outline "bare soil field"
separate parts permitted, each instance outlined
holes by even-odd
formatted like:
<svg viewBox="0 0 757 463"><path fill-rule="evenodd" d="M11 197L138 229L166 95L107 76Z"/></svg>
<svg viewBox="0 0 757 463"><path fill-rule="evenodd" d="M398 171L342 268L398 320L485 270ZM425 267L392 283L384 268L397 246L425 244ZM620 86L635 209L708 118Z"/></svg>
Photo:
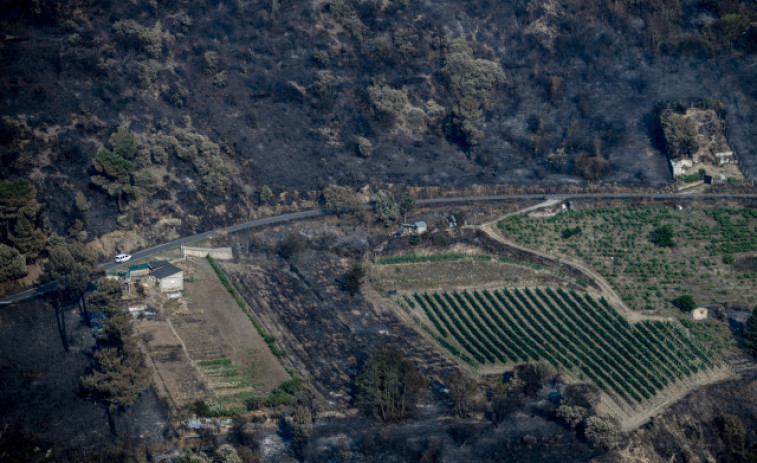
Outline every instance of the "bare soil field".
<svg viewBox="0 0 757 463"><path fill-rule="evenodd" d="M562 287L576 289L581 288L575 282L564 279L544 269L535 269L522 265L500 261L495 258L488 260L473 258L464 258L453 261L397 264L391 265L370 265L368 275L369 281L381 292L393 290L402 291L425 290L460 290L473 287L479 288L541 286Z"/></svg>

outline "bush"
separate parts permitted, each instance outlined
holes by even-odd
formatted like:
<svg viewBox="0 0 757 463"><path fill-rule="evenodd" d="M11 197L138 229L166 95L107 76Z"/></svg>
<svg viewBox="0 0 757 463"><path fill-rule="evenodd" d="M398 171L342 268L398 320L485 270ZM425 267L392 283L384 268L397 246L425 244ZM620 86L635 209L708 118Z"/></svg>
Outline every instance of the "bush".
<svg viewBox="0 0 757 463"><path fill-rule="evenodd" d="M586 439L596 448L608 450L616 446L620 439L620 428L618 422L609 417L596 416L592 416L586 419L586 426L584 432Z"/></svg>
<svg viewBox="0 0 757 463"><path fill-rule="evenodd" d="M562 405L557 408L556 414L557 418L565 424L569 429L574 430L578 424L582 421L587 412L586 408L578 406Z"/></svg>
<svg viewBox="0 0 757 463"><path fill-rule="evenodd" d="M668 225L662 225L655 228L652 232L650 237L650 241L654 244L661 247L674 247L675 245L673 240L674 232L672 226Z"/></svg>
<svg viewBox="0 0 757 463"><path fill-rule="evenodd" d="M697 135L697 129L694 120L689 117L675 113L671 110L666 110L661 115L661 121L667 150L669 155L674 158L678 158L690 155L697 151L699 147L696 139Z"/></svg>
<svg viewBox="0 0 757 463"><path fill-rule="evenodd" d="M159 25L152 29L143 26L132 20L118 20L113 25L113 29L116 35L123 44L136 49L145 53L152 58L159 58L162 53L162 40Z"/></svg>
<svg viewBox="0 0 757 463"><path fill-rule="evenodd" d="M672 304L676 307L685 312L690 312L696 308L696 303L694 299L691 295L685 294L673 299Z"/></svg>

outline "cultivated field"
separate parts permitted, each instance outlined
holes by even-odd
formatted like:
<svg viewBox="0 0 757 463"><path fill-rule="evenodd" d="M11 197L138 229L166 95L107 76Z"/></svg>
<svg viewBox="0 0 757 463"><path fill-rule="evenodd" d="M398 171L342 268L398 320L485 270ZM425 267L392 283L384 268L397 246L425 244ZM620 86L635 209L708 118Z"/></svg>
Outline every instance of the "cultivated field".
<svg viewBox="0 0 757 463"><path fill-rule="evenodd" d="M281 363L271 352L253 325L221 283L206 259L194 259L181 265L185 272L185 285L186 305L167 300L156 320L136 323L149 354L157 369L162 387L179 409L203 399L215 414L245 410L245 399L265 396L281 383L292 378Z"/></svg>
<svg viewBox="0 0 757 463"><path fill-rule="evenodd" d="M671 208L646 206L602 208L572 211L549 219L537 219L516 215L500 222L499 229L509 239L519 244L557 256L562 254L581 259L610 282L629 307L639 310L672 309L671 300L685 293L691 294L700 305L739 305L750 308L757 304L757 271L749 265L757 250L757 210L749 208L731 208L675 210ZM652 244L650 237L656 227L667 225L673 229L673 247L662 247Z"/></svg>
<svg viewBox="0 0 757 463"><path fill-rule="evenodd" d="M634 418L667 399L671 392L679 392L697 383L710 381L721 377L725 369L724 364L712 350L694 341L676 322L642 321L632 325L605 301L571 290L544 288L515 288L511 289L406 293L399 302L442 347L472 367L485 371L500 371L508 364L530 361L546 361L578 380L592 382L606 394L606 404L611 412L622 419Z"/></svg>

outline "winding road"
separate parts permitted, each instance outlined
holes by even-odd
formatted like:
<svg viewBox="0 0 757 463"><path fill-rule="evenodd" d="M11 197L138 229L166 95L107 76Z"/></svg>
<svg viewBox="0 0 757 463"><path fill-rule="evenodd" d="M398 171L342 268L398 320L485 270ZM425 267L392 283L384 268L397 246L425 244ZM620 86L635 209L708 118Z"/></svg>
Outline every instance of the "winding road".
<svg viewBox="0 0 757 463"><path fill-rule="evenodd" d="M477 202L516 201L523 200L540 200L551 203L567 200L595 199L612 200L631 200L644 199L660 201L667 200L692 201L723 200L757 200L757 194L697 194L661 193L558 193L556 194L525 194L457 197L426 199L416 200L416 206L431 206ZM135 260L145 258L200 240L208 238L223 233L231 233L293 221L323 216L332 212L326 208L284 214L229 226L185 237L136 252L131 256ZM0 304L9 304L48 293L55 289L55 281L0 299ZM122 265L114 262L100 263L102 270L109 270ZM526 208L515 213L519 213L532 209ZM364 206L370 210L372 205Z"/></svg>

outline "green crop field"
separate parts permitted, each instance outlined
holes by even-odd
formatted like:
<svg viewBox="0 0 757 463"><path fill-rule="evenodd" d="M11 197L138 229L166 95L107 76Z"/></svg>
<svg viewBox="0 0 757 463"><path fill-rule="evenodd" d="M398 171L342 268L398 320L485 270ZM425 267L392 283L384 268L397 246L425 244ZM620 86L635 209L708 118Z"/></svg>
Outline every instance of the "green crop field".
<svg viewBox="0 0 757 463"><path fill-rule="evenodd" d="M591 381L618 403L636 406L643 403L673 383L684 382L693 375L716 366L721 362L716 354L690 338L677 322L645 321L631 324L602 299L598 301L587 295L561 289L533 288L519 289L456 291L406 294L403 302L413 310L419 309L430 322L428 330L440 344L454 355L473 366L481 366L531 361L546 361L579 379Z"/></svg>
<svg viewBox="0 0 757 463"><path fill-rule="evenodd" d="M562 214L549 219L530 218L526 216L514 216L500 222L499 229L507 238L520 244L552 254L565 254L581 259L600 273L612 284L628 306L638 310L671 309L671 300L685 293L691 294L700 305L722 305L726 303L740 303L752 308L757 301L757 270L739 264L754 257L757 250L757 210L749 208L727 208L674 210L670 208L646 206L585 209ZM653 234L657 227L668 227L672 233L671 246L654 245Z"/></svg>

